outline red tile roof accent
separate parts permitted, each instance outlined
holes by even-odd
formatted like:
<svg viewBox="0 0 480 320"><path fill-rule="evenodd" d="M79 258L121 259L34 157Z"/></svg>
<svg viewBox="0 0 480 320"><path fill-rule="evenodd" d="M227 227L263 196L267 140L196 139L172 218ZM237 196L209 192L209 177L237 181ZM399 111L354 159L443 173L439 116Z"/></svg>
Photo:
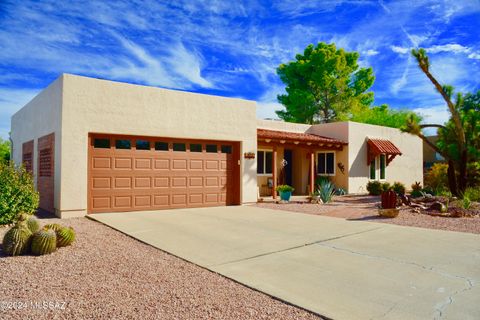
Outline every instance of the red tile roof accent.
<svg viewBox="0 0 480 320"><path fill-rule="evenodd" d="M389 140L375 139L368 139L367 143L368 147L367 161L369 163L376 157L381 154L387 155L387 165L398 155L402 155L401 151Z"/></svg>
<svg viewBox="0 0 480 320"><path fill-rule="evenodd" d="M279 131L264 129L257 129L257 138L266 139L284 140L292 142L292 141L307 142L320 143L324 143L342 145L346 145L349 143L339 140L335 139L317 135L305 133L299 133L291 132Z"/></svg>
<svg viewBox="0 0 480 320"><path fill-rule="evenodd" d="M401 151L390 141L389 140L375 139L368 139L368 145L378 154L400 155L402 155Z"/></svg>

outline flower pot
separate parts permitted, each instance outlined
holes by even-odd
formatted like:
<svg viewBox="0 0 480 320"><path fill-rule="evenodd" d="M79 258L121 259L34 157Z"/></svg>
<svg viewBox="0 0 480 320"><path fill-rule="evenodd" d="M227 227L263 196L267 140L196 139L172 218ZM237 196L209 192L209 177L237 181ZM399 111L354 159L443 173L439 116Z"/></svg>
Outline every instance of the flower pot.
<svg viewBox="0 0 480 320"><path fill-rule="evenodd" d="M292 193L291 191L279 191L281 200L288 201L289 201L290 198Z"/></svg>

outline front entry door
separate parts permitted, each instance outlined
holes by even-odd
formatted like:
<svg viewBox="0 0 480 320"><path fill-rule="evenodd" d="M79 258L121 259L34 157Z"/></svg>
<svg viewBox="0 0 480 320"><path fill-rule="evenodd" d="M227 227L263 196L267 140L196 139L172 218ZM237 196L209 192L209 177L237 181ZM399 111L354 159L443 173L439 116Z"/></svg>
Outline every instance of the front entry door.
<svg viewBox="0 0 480 320"><path fill-rule="evenodd" d="M292 152L293 154L292 150L286 149L284 151L284 159L285 159L287 163L285 167L285 180L286 184L292 186L293 181L292 180L292 167L293 169L292 162L293 159Z"/></svg>

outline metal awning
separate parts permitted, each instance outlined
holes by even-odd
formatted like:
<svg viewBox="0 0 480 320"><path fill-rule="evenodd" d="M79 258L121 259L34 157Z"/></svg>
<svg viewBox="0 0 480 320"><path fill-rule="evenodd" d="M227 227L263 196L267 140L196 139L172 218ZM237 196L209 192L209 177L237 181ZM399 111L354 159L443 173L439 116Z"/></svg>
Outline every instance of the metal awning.
<svg viewBox="0 0 480 320"><path fill-rule="evenodd" d="M398 155L402 155L402 153L392 142L388 140L378 139L373 139L369 138L367 141L367 145L368 153L367 159L368 163L369 163L378 156L385 153L387 159L386 163L387 165Z"/></svg>

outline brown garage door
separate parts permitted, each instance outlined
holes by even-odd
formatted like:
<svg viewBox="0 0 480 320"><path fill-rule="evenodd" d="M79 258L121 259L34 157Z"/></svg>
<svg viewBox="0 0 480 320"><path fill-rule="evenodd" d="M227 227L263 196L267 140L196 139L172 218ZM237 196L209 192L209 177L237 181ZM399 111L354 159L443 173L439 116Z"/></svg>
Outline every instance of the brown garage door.
<svg viewBox="0 0 480 320"><path fill-rule="evenodd" d="M89 138L89 213L149 210L175 208L217 206L239 204L239 143L229 142L126 136L92 135Z"/></svg>

